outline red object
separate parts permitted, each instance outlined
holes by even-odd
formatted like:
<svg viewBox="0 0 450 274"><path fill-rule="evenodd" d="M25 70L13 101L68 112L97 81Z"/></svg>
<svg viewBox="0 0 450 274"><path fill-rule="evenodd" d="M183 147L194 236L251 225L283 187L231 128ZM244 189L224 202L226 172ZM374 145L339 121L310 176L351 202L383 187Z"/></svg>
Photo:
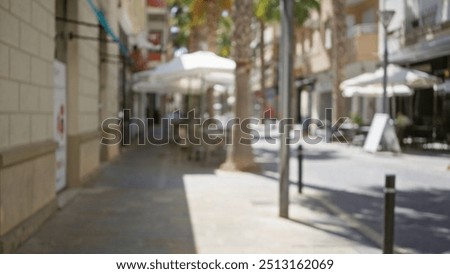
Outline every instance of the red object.
<svg viewBox="0 0 450 274"><path fill-rule="evenodd" d="M157 46L161 45L161 31L160 31L153 30L149 31L147 36L147 40L154 45Z"/></svg>
<svg viewBox="0 0 450 274"><path fill-rule="evenodd" d="M161 53L157 52L148 52L148 56L147 54L148 58L147 57L148 61L161 61Z"/></svg>
<svg viewBox="0 0 450 274"><path fill-rule="evenodd" d="M164 0L147 0L147 6L161 8L165 8L166 6L166 1Z"/></svg>
<svg viewBox="0 0 450 274"><path fill-rule="evenodd" d="M145 58L142 55L139 49L135 48L131 53L130 56L133 61L133 71L136 72L140 71L145 70L147 65L146 62Z"/></svg>
<svg viewBox="0 0 450 274"><path fill-rule="evenodd" d="M268 108L267 106L264 112L264 118L269 119L274 119L275 117L275 111L273 107L272 106L268 106Z"/></svg>

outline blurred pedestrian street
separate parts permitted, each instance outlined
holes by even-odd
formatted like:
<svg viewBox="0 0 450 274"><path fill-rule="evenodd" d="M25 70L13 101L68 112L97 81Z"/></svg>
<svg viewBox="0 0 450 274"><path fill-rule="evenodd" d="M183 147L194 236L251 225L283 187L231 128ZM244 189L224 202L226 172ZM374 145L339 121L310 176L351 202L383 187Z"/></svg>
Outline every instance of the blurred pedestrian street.
<svg viewBox="0 0 450 274"><path fill-rule="evenodd" d="M32 237L19 249L20 253L239 253L375 253L379 251L372 243L329 212L314 199L297 195L294 186L291 192L291 219L278 218L278 187L277 180L257 174L228 172L216 170L221 161L220 156L207 163L180 160L178 148L169 146L139 146L131 149L119 160L102 168L98 175L59 211Z"/></svg>
<svg viewBox="0 0 450 274"><path fill-rule="evenodd" d="M186 154L175 145L156 146L152 145L130 147L113 163L104 165L85 187L64 192L58 199L63 208L56 213L19 249L19 253L381 253L384 174L395 173L397 177L396 238L396 252L415 253L445 253L450 251L450 241L448 230L450 222L450 206L446 199L450 190L447 169L448 155L409 152L399 155L388 153L371 154L362 152L362 148L341 144L304 145L304 194L297 194L297 170L296 145L291 145L290 176L290 218L278 218L278 193L277 162L278 144L269 144L265 138L253 145L256 162L261 166L261 173L228 172L218 169L225 157L225 150L204 161L188 161Z"/></svg>

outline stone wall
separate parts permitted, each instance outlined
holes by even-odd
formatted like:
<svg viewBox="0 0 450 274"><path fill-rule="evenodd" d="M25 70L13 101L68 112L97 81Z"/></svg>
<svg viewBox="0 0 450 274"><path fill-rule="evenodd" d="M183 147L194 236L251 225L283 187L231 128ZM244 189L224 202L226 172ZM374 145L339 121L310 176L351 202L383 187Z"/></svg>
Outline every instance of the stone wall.
<svg viewBox="0 0 450 274"><path fill-rule="evenodd" d="M53 62L55 29L54 14L55 1L47 0L23 0L19 1L1 0L0 5L0 252L8 252L12 250L34 230L29 227L38 227L55 209L55 152L56 145L53 141L53 81L54 67Z"/></svg>
<svg viewBox="0 0 450 274"><path fill-rule="evenodd" d="M54 33L54 1L32 1L28 0L18 1L0 0L0 149L4 149L52 139L53 133L53 67Z"/></svg>
<svg viewBox="0 0 450 274"><path fill-rule="evenodd" d="M119 63L101 59L109 55L118 57L119 53L117 44L99 42L98 38L111 38L105 36L100 28L62 22L55 19L56 0L0 0L0 252L11 252L43 223L56 210L56 199L55 176L56 168L55 151L57 146L54 140L54 77L55 39L66 39L65 61L67 72L67 89L66 93L67 107L67 179L69 187L80 186L98 169L101 160L111 160L119 154L119 146L104 147L100 145L100 122L108 117L117 117L119 105L118 80ZM76 1L68 0L67 5L67 17L73 20L98 24L97 18L86 1ZM98 0L94 2L103 10L112 28L118 35L118 0ZM75 34L95 38L91 40L79 39L68 39L70 31ZM64 23L65 34L56 33L56 26L61 27Z"/></svg>

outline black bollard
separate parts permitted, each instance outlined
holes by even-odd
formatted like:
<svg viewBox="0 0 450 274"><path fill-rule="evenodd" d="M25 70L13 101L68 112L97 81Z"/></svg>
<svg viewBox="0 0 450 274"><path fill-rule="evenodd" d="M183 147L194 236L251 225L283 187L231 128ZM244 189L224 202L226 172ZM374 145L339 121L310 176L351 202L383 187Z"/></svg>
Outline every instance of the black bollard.
<svg viewBox="0 0 450 274"><path fill-rule="evenodd" d="M383 254L393 254L394 240L394 220L395 212L394 214L395 204L395 175L386 175L385 182L385 194L384 217L384 235L383 250Z"/></svg>
<svg viewBox="0 0 450 274"><path fill-rule="evenodd" d="M298 159L298 193L302 193L303 184L302 179L302 170L303 152L302 145L300 145L299 144L297 153Z"/></svg>

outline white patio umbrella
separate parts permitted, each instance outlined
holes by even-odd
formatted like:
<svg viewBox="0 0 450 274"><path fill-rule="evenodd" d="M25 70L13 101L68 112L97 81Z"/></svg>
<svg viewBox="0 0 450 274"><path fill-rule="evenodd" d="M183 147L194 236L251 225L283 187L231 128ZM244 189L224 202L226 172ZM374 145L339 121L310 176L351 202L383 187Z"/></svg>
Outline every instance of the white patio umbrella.
<svg viewBox="0 0 450 274"><path fill-rule="evenodd" d="M344 97L351 97L355 96L366 97L381 97L383 93L383 85L369 85L367 86L350 86L345 88L342 93ZM405 85L388 85L387 88L387 97L398 96L409 96L413 94L413 89Z"/></svg>
<svg viewBox="0 0 450 274"><path fill-rule="evenodd" d="M234 73L236 66L235 62L230 59L221 57L211 52L205 51L200 51L182 55L181 56L173 59L169 62L156 67L151 73L151 75L160 79L178 79L184 77L201 77L213 72Z"/></svg>
<svg viewBox="0 0 450 274"><path fill-rule="evenodd" d="M195 78L190 79L182 78L178 80L174 80L170 82L166 82L154 80L152 77L147 80L139 80L132 84L132 89L134 92L143 93L148 93L171 94L175 93L188 94L199 94L202 87L203 87L203 83L201 79Z"/></svg>
<svg viewBox="0 0 450 274"><path fill-rule="evenodd" d="M167 87L166 86L160 82L152 80L148 79L150 80L141 80L135 81L132 86L132 90L135 92L142 93L165 93Z"/></svg>
<svg viewBox="0 0 450 274"><path fill-rule="evenodd" d="M168 93L198 94L204 92L206 83L216 84L220 84L229 86L234 85L234 72L236 65L233 60L226 58L220 57L211 52L203 51L199 51L194 53L181 55L180 57L175 58L169 62L161 65L152 70L136 73L133 76L135 82L133 86L133 90L143 92L147 89L147 92L155 92L154 89L158 89Z"/></svg>
<svg viewBox="0 0 450 274"><path fill-rule="evenodd" d="M230 74L220 73L211 73L206 75L202 78L194 77L187 77L178 79L174 79L170 81L166 80L155 80L152 76L145 80L136 80L132 86L133 91L140 93L159 93L168 94L172 93L191 94L193 95L202 93L204 88L206 84L219 84L228 87L232 87L234 84L234 75Z"/></svg>
<svg viewBox="0 0 450 274"><path fill-rule="evenodd" d="M427 73L412 69L404 68L393 64L389 64L387 70L387 77L388 81L387 94L390 97L394 95L399 96L403 96L412 95L415 88L430 88L439 82L439 78L436 77ZM384 71L382 67L373 72L365 73L350 79L346 80L341 83L340 88L343 92L343 97L351 97L357 95L363 96L380 97L383 93L383 79Z"/></svg>

